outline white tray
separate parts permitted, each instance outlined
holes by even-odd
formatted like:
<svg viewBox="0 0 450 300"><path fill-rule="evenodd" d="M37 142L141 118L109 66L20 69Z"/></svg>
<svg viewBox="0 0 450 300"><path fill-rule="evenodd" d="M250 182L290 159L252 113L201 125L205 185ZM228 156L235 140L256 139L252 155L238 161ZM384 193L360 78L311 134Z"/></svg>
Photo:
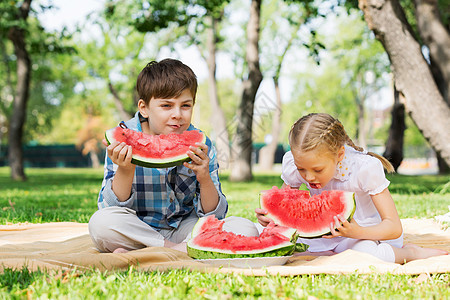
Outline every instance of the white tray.
<svg viewBox="0 0 450 300"><path fill-rule="evenodd" d="M243 258L237 258L215 259L197 259L197 261L209 264L216 266L226 267L249 268L260 268L266 266L283 265L293 256L278 256L276 257L265 257Z"/></svg>

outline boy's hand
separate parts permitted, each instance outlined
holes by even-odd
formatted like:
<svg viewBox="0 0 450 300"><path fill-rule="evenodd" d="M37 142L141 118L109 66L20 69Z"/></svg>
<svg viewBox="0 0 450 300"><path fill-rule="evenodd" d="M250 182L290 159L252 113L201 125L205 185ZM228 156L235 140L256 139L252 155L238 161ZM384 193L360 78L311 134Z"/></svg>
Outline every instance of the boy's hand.
<svg viewBox="0 0 450 300"><path fill-rule="evenodd" d="M260 208L256 208L255 211L255 212L257 216L258 221L261 225L265 227L271 222L273 222L273 220L265 216L268 212L265 210Z"/></svg>
<svg viewBox="0 0 450 300"><path fill-rule="evenodd" d="M190 146L190 151L187 152L187 155L191 158L192 162L184 162L184 166L194 171L198 180L200 184L206 179L210 178L209 169L209 164L210 160L207 154L209 148L206 144L202 143L195 143L196 147Z"/></svg>
<svg viewBox="0 0 450 300"><path fill-rule="evenodd" d="M130 169L135 165L131 163L132 153L132 147L125 144L125 143L114 142L108 146L106 141L107 140L103 140L103 142L107 147L107 153L108 157L112 160L112 162L120 167L125 168L130 168Z"/></svg>

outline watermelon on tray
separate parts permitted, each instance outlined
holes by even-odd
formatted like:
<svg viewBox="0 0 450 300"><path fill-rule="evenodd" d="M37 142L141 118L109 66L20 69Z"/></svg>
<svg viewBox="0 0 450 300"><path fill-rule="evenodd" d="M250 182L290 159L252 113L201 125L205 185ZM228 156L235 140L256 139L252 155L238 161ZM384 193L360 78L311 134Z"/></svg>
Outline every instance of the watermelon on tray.
<svg viewBox="0 0 450 300"><path fill-rule="evenodd" d="M267 217L272 219L277 224L297 229L297 233L299 237L308 238L316 238L330 233L330 223L334 222L333 217L339 214L350 221L355 211L355 202L354 193L334 190L330 191L324 191L320 194L311 196L308 191L286 188L280 189L274 186L271 190L263 191L260 197L260 202L261 208L268 211Z"/></svg>
<svg viewBox="0 0 450 300"><path fill-rule="evenodd" d="M200 218L194 227L191 238L187 244L187 251L189 256L198 259L246 258L259 257L274 257L291 255L294 251L301 252L306 250L308 246L303 244L296 244L297 236L295 229L272 224L266 227L259 236L246 236L237 234L223 230L224 221L219 220L213 215Z"/></svg>
<svg viewBox="0 0 450 300"><path fill-rule="evenodd" d="M105 137L109 145L115 141L124 142L128 145L132 146L132 163L140 166L152 168L165 168L180 165L191 160L187 154L190 146L195 146L195 143L205 143L206 139L206 135L198 130L185 131L181 134L171 133L167 135L150 135L130 129L122 122L116 127L105 132Z"/></svg>

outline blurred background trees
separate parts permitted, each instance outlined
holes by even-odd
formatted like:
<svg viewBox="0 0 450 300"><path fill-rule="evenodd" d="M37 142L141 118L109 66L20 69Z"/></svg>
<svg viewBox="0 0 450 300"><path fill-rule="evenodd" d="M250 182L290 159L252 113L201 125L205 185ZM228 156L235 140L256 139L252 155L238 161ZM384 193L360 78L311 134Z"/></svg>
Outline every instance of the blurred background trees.
<svg viewBox="0 0 450 300"><path fill-rule="evenodd" d="M374 12L372 1L322 1L266 0L262 1L226 0L121 1L105 0L102 9L81 20L76 27L49 30L41 24L49 11L55 10L64 2L47 0L14 1L0 2L0 146L0 154L8 147L11 176L18 180L26 179L21 150L27 144L74 144L94 161L102 149L101 141L104 131L134 114L137 100L135 84L138 73L150 61L170 57L182 59L185 52L196 53L198 59L184 61L194 69L199 77L199 89L193 120L194 125L206 131L218 148L221 167L230 169L230 179L238 181L251 179L255 160L253 143L266 145L259 153L260 167L264 169L272 169L275 150L280 143L287 149L287 134L292 123L305 113L323 111L338 116L356 143L385 155L398 167L405 156L412 155L412 146L430 147L436 151L441 172L445 172L449 161L449 122L448 93L450 80L449 9L447 0L430 0L377 1L382 10ZM390 26L381 28L376 21L376 16L386 24L391 21L407 29L407 38L388 39L394 32ZM412 52L403 51L409 58L403 61L397 53L411 46ZM393 48L393 40L404 42L400 48ZM252 10L257 20L248 26ZM391 16L385 7L393 7Z"/></svg>

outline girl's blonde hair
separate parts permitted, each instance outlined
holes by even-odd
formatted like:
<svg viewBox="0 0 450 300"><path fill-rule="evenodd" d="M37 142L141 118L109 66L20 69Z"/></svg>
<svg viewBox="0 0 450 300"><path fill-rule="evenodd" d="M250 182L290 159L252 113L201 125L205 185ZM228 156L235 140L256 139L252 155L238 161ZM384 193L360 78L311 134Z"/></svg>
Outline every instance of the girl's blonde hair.
<svg viewBox="0 0 450 300"><path fill-rule="evenodd" d="M364 149L354 144L347 134L341 122L337 119L326 113L311 113L297 120L292 127L289 133L289 144L294 151L297 150L304 152L310 151L325 146L332 154L337 154L342 146L346 144L363 153ZM373 152L367 152L367 154L377 158L381 161L385 169L390 173L394 172L394 169L391 163L385 158Z"/></svg>

